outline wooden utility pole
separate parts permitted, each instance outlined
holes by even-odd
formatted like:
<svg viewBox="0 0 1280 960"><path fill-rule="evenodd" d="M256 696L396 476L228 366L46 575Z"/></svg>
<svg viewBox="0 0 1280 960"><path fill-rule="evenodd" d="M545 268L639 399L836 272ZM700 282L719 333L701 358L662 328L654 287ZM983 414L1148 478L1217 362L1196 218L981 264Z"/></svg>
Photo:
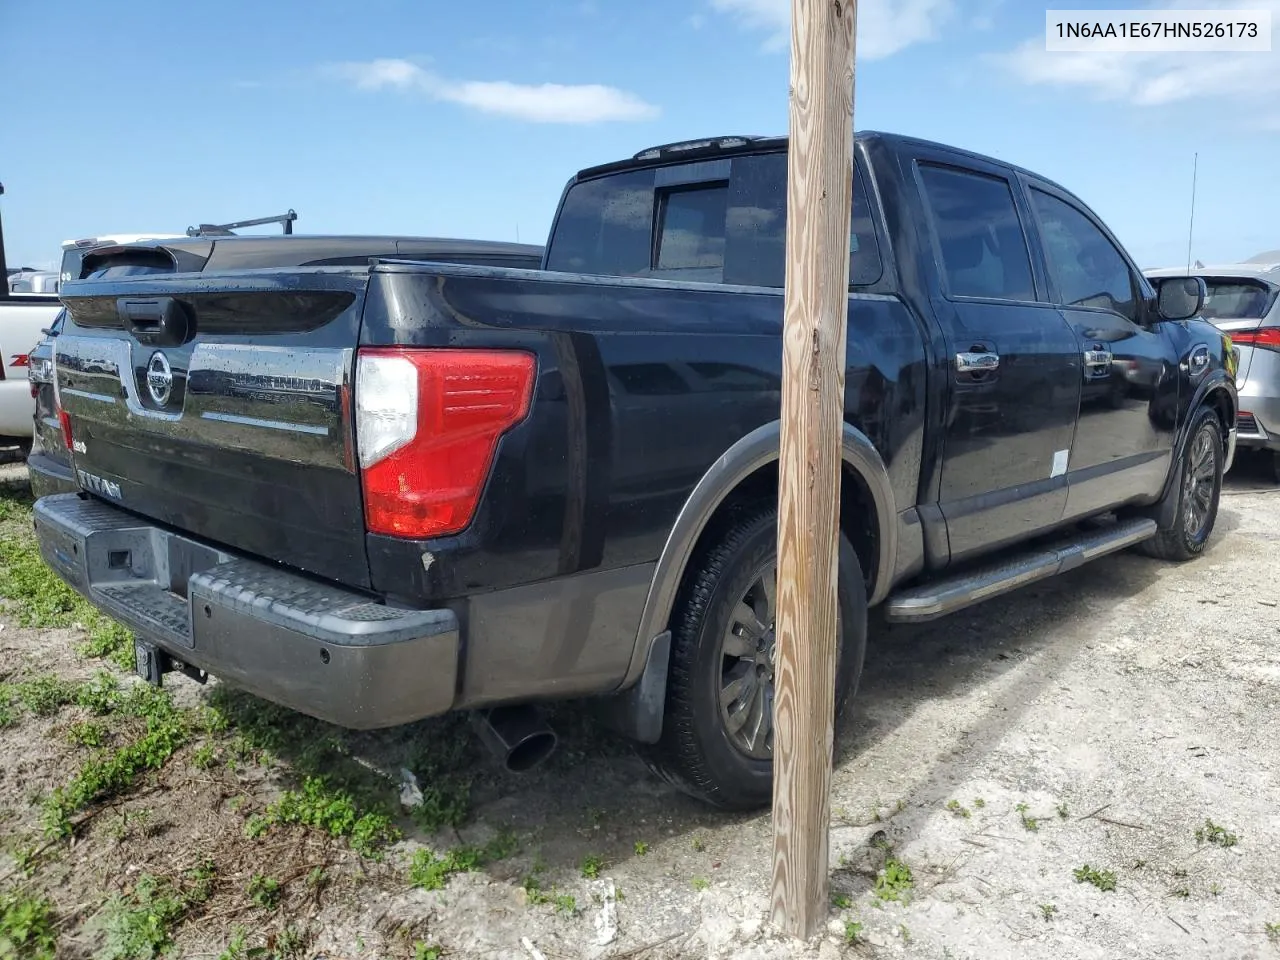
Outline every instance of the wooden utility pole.
<svg viewBox="0 0 1280 960"><path fill-rule="evenodd" d="M817 932L827 916L829 818L836 660L838 521L851 220L853 101L856 0L792 0L786 263L779 482L775 702L772 918L784 932L804 939Z"/></svg>

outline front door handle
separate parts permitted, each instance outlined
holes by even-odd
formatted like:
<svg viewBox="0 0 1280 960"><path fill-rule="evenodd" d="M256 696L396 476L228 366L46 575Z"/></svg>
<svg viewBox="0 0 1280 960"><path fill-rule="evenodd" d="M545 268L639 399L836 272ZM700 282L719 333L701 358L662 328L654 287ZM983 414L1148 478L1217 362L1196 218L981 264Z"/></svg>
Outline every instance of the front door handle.
<svg viewBox="0 0 1280 960"><path fill-rule="evenodd" d="M1110 376L1113 354L1101 344L1096 344L1091 348L1083 351L1084 371L1087 379L1098 379Z"/></svg>
<svg viewBox="0 0 1280 960"><path fill-rule="evenodd" d="M998 369L1000 361L999 355L991 351L983 351L979 352L960 352L955 355L955 365L957 373L968 374L980 374L993 372Z"/></svg>

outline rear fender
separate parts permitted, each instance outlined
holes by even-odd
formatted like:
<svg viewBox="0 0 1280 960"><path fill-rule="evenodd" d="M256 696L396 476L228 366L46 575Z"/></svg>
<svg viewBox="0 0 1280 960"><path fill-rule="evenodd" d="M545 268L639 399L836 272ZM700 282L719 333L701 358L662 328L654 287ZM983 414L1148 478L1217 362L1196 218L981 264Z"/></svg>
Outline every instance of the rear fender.
<svg viewBox="0 0 1280 960"><path fill-rule="evenodd" d="M681 581L698 540L719 507L739 485L758 470L779 459L780 422L776 421L758 427L735 443L707 470L682 507L657 563L644 606L629 669L617 692L603 699L601 709L605 722L630 738L644 742L656 742L661 733L670 642L667 628ZM878 556L869 576L869 602L873 605L883 600L889 589L897 561L898 543L897 511L889 477L881 456L866 435L846 422L842 440L842 459L845 466L858 474L869 492L876 510Z"/></svg>

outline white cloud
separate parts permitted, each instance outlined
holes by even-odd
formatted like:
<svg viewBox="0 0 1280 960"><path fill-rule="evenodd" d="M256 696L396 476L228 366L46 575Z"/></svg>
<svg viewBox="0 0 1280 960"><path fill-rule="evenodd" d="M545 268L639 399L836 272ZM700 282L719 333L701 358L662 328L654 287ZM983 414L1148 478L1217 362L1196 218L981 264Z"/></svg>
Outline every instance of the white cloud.
<svg viewBox="0 0 1280 960"><path fill-rule="evenodd" d="M955 0L861 0L858 6L857 53L859 59L878 59L890 56L912 45L936 39L955 13ZM711 0L712 8L736 17L746 26L767 31L766 49L785 49L789 41L791 0Z"/></svg>
<svg viewBox="0 0 1280 960"><path fill-rule="evenodd" d="M446 79L412 62L400 59L381 59L372 61L340 63L329 68L330 73L365 91L392 89L420 94L435 100L453 103L486 113L534 122L583 124L610 121L632 121L652 119L659 115L659 109L633 94L613 87L596 84L572 85L549 83L530 85L499 81L458 81Z"/></svg>
<svg viewBox="0 0 1280 960"><path fill-rule="evenodd" d="M1280 0L1163 0L1158 8L1223 9L1268 9L1272 11L1273 52L1223 53L1170 52L1132 53L1046 52L1044 36L1034 37L996 59L1026 83L1085 89L1100 99L1122 101L1145 107L1194 100L1264 101L1270 105L1280 90Z"/></svg>

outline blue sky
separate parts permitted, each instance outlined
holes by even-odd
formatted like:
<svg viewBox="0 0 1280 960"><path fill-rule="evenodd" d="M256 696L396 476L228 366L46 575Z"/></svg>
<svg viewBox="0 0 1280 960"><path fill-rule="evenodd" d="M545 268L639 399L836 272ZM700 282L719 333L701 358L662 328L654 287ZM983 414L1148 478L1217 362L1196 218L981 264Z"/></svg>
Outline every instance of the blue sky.
<svg viewBox="0 0 1280 960"><path fill-rule="evenodd" d="M661 142L725 133L779 133L787 130L787 0L496 0L466 4L421 0L219 0L213 3L0 0L0 80L8 115L0 133L1 200L9 263L52 264L64 239L111 232L182 232L187 226L298 210L298 232L371 232L543 241L565 180L575 170ZM1046 54L1043 5L1021 0L860 0L855 125L934 138L1017 162L1064 183L1098 211L1144 267L1177 263L1185 259L1193 152L1200 151L1194 256L1207 262L1234 260L1280 246L1280 36L1271 54ZM1280 0L1162 0L1159 7L1267 7L1280 32ZM1070 0L1056 7L1110 9L1144 5Z"/></svg>

